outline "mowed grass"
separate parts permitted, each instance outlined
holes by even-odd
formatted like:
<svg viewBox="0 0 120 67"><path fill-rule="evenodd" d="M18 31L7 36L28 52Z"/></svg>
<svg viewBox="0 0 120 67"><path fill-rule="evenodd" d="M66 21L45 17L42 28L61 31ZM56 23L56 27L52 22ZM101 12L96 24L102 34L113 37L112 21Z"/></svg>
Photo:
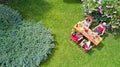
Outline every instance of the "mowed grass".
<svg viewBox="0 0 120 67"><path fill-rule="evenodd" d="M88 52L83 51L81 48L76 45L75 44L74 42L70 40L69 35L73 27L78 21L82 21L84 19L83 14L81 8L81 4L79 1L81 0L9 0L11 1L7 4L10 6L15 9L19 11L25 19L38 21L42 21L45 26L50 29L55 38L55 47L52 51L52 52L51 56L50 54L47 60L40 65L40 67L119 67L120 63L120 38L119 40L120 36L119 35L115 36L106 33L103 40L99 45L95 47L91 50Z"/></svg>

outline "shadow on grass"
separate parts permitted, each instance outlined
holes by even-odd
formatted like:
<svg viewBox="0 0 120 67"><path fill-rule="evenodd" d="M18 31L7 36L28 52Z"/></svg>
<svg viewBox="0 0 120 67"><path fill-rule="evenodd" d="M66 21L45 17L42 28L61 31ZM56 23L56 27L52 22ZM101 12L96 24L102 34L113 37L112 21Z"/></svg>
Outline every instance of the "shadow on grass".
<svg viewBox="0 0 120 67"><path fill-rule="evenodd" d="M116 40L120 39L120 33L116 34L112 34L114 35L114 39Z"/></svg>
<svg viewBox="0 0 120 67"><path fill-rule="evenodd" d="M103 39L104 41L105 39L105 38L109 36L110 35L106 32L105 32L102 37Z"/></svg>
<svg viewBox="0 0 120 67"><path fill-rule="evenodd" d="M94 50L92 49L86 52L87 54L92 55L94 52Z"/></svg>
<svg viewBox="0 0 120 67"><path fill-rule="evenodd" d="M116 40L120 39L120 30L118 29L115 30L115 31L111 33L114 37L115 41Z"/></svg>
<svg viewBox="0 0 120 67"><path fill-rule="evenodd" d="M0 0L0 3L5 4L7 4L8 0Z"/></svg>
<svg viewBox="0 0 120 67"><path fill-rule="evenodd" d="M56 40L56 35L54 34L51 35L53 36L55 41L54 40L54 44L58 44L58 42Z"/></svg>
<svg viewBox="0 0 120 67"><path fill-rule="evenodd" d="M101 50L103 48L104 44L102 43L98 44L100 45L95 46L90 50L86 52L87 54L92 55L94 52L93 48L98 49L96 50Z"/></svg>
<svg viewBox="0 0 120 67"><path fill-rule="evenodd" d="M82 3L81 0L64 0L65 3Z"/></svg>
<svg viewBox="0 0 120 67"><path fill-rule="evenodd" d="M115 28L117 29L114 29L114 31L107 31L107 33L110 37L111 35L114 36L115 41L116 40L120 39L120 29L119 28Z"/></svg>
<svg viewBox="0 0 120 67"><path fill-rule="evenodd" d="M105 46L103 45L105 44L101 43L98 45L94 47L98 50L100 50Z"/></svg>
<svg viewBox="0 0 120 67"><path fill-rule="evenodd" d="M7 4L8 5L12 7L13 9L17 10L22 14L23 18L29 19L33 19L37 21L40 21L44 14L50 10L51 9L51 5L47 2L44 0L9 0Z"/></svg>

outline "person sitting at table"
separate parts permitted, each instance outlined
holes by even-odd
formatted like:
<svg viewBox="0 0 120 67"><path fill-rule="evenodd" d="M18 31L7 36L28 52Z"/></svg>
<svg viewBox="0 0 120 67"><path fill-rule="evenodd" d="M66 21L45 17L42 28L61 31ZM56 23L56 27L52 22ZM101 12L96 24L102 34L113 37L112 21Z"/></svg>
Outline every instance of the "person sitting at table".
<svg viewBox="0 0 120 67"><path fill-rule="evenodd" d="M84 25L88 27L91 25L91 19L90 18L86 18L84 22Z"/></svg>
<svg viewBox="0 0 120 67"><path fill-rule="evenodd" d="M82 38L83 40L83 35L81 33L74 31L72 31L70 35L70 38L75 41L77 42L81 40Z"/></svg>
<svg viewBox="0 0 120 67"><path fill-rule="evenodd" d="M91 43L88 39L88 41L84 39L80 44L81 47L85 49L83 50L89 50L94 46L90 46Z"/></svg>
<svg viewBox="0 0 120 67"><path fill-rule="evenodd" d="M101 23L92 30L97 33L99 35L103 35L104 32L106 28L106 23L104 22L102 23Z"/></svg>

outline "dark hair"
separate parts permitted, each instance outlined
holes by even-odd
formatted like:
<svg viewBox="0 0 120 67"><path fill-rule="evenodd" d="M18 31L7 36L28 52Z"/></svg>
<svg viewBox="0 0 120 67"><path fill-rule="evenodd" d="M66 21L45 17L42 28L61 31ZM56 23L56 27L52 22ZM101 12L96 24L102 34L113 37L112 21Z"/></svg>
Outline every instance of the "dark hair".
<svg viewBox="0 0 120 67"><path fill-rule="evenodd" d="M75 36L76 34L76 32L72 33L72 36Z"/></svg>
<svg viewBox="0 0 120 67"><path fill-rule="evenodd" d="M82 47L83 48L85 48L86 44L85 42Z"/></svg>

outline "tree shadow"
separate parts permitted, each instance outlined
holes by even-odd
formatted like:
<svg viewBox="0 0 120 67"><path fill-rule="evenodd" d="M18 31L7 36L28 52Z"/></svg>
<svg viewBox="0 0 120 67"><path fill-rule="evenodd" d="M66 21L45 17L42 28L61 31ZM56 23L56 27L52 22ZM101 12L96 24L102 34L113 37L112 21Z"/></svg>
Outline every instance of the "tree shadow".
<svg viewBox="0 0 120 67"><path fill-rule="evenodd" d="M110 35L114 36L115 41L116 40L120 39L120 29L119 28L115 28L114 31L109 30L111 31L107 31L108 33L108 35Z"/></svg>
<svg viewBox="0 0 120 67"><path fill-rule="evenodd" d="M102 43L98 44L100 45L95 46L90 50L86 52L87 54L92 55L94 52L93 48L94 50L94 48L98 50L101 50L103 48L104 44Z"/></svg>
<svg viewBox="0 0 120 67"><path fill-rule="evenodd" d="M88 53L86 54L92 55L94 52L93 48L85 53Z"/></svg>
<svg viewBox="0 0 120 67"><path fill-rule="evenodd" d="M81 0L64 0L65 3L82 3Z"/></svg>
<svg viewBox="0 0 120 67"><path fill-rule="evenodd" d="M56 35L54 34L51 35L54 37L54 44L57 45L58 43L56 40Z"/></svg>
<svg viewBox="0 0 120 67"><path fill-rule="evenodd" d="M49 11L51 9L51 5L44 0L9 0L7 4L8 5L12 7L14 9L19 11L23 17L23 18L30 19L35 19L37 21L41 20L41 19L45 13Z"/></svg>
<svg viewBox="0 0 120 67"><path fill-rule="evenodd" d="M5 4L7 4L8 0L0 0L0 3Z"/></svg>
<svg viewBox="0 0 120 67"><path fill-rule="evenodd" d="M111 33L114 37L115 41L116 40L120 39L120 29L115 29L115 31Z"/></svg>
<svg viewBox="0 0 120 67"><path fill-rule="evenodd" d="M94 47L98 50L101 50L104 46L104 44L102 42L98 45Z"/></svg>
<svg viewBox="0 0 120 67"><path fill-rule="evenodd" d="M104 39L110 35L106 32L104 32L104 34L102 36L103 40L106 40Z"/></svg>
<svg viewBox="0 0 120 67"><path fill-rule="evenodd" d="M114 36L115 41L116 40L120 39L120 33L115 33L117 34L113 34Z"/></svg>

